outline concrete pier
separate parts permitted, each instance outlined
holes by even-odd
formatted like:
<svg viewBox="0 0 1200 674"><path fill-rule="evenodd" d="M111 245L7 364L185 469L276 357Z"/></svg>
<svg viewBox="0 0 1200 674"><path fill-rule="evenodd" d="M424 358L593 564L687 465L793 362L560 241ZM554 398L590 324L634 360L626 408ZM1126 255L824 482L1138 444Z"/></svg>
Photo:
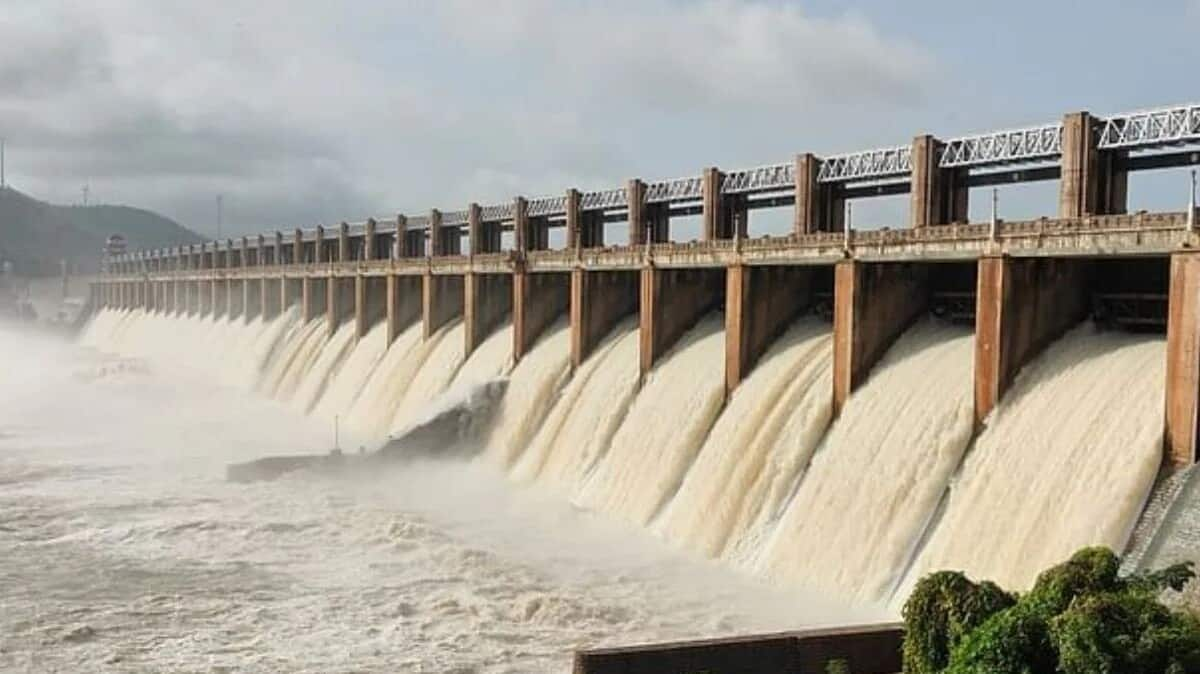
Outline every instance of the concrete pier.
<svg viewBox="0 0 1200 674"><path fill-rule="evenodd" d="M1198 419L1200 412L1200 252L1187 251L1173 254L1170 260L1165 409L1165 451L1168 463L1176 467L1187 466L1197 461Z"/></svg>
<svg viewBox="0 0 1200 674"><path fill-rule="evenodd" d="M519 361L551 324L569 310L571 284L569 275L560 273L544 273L532 274L520 269L512 275L513 361Z"/></svg>
<svg viewBox="0 0 1200 674"><path fill-rule="evenodd" d="M926 310L928 298L928 266L912 263L865 263L854 260L845 260L835 264L834 279L833 411L835 416L840 413L850 395L866 378L871 368L905 329Z"/></svg>
<svg viewBox="0 0 1200 674"><path fill-rule="evenodd" d="M770 266L756 267L739 264L726 268L725 313L725 391L729 396L775 340L796 318L801 312L811 306L818 269L809 267L782 267Z"/></svg>
<svg viewBox="0 0 1200 674"><path fill-rule="evenodd" d="M469 273L463 278L464 286L463 306L464 318L464 353L469 356L497 328L512 314L514 294L513 290L516 274L491 274Z"/></svg>
<svg viewBox="0 0 1200 674"><path fill-rule="evenodd" d="M630 271L589 271L582 269L571 270L570 290L571 360L573 367L579 367L599 343L616 325L622 318L638 312L640 293L640 273Z"/></svg>
<svg viewBox="0 0 1200 674"><path fill-rule="evenodd" d="M975 425L980 426L1008 389L1019 370L1049 344L1086 317L1088 309L1089 263L1085 260L1042 258L1017 259L1001 256L987 256L978 261L975 355Z"/></svg>
<svg viewBox="0 0 1200 674"><path fill-rule="evenodd" d="M386 291L386 300L387 342L390 347L401 332L423 317L423 276L403 276L389 274L385 277Z"/></svg>
<svg viewBox="0 0 1200 674"><path fill-rule="evenodd" d="M641 271L640 302L640 371L644 375L650 371L658 360L692 327L707 313L720 307L724 301L725 281L724 269L672 269L645 265Z"/></svg>
<svg viewBox="0 0 1200 674"><path fill-rule="evenodd" d="M429 339L439 329L456 318L461 318L464 310L464 280L462 276L434 275L428 271L423 277L423 334L425 339Z"/></svg>

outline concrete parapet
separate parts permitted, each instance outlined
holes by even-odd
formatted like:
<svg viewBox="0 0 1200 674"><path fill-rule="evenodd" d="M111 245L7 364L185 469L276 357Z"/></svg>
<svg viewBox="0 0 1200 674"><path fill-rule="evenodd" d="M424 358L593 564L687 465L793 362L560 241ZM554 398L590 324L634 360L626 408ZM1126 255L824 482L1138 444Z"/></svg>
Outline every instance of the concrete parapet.
<svg viewBox="0 0 1200 674"><path fill-rule="evenodd" d="M1200 252L1188 251L1172 254L1170 264L1167 340L1165 419L1165 451L1167 460L1173 467L1184 467L1197 461L1198 413L1200 409Z"/></svg>
<svg viewBox="0 0 1200 674"><path fill-rule="evenodd" d="M681 269L663 268L647 265L641 270L640 301L640 370L643 375L649 372L660 357L668 351L683 334L708 312L721 306L725 288L724 269Z"/></svg>
<svg viewBox="0 0 1200 674"><path fill-rule="evenodd" d="M426 273L423 277L422 303L423 311L423 336L427 340L439 329L455 318L462 316L464 309L464 281L462 276L440 275Z"/></svg>
<svg viewBox="0 0 1200 674"><path fill-rule="evenodd" d="M580 366L604 337L622 318L638 311L640 291L640 276L638 272L624 271L593 271L577 268L570 272L570 297L571 359L573 368Z"/></svg>
<svg viewBox="0 0 1200 674"><path fill-rule="evenodd" d="M567 310L570 303L570 275L558 273L534 274L521 270L512 274L513 340L513 359L518 362L528 351L549 325Z"/></svg>
<svg viewBox="0 0 1200 674"><path fill-rule="evenodd" d="M1045 258L1016 259L1003 256L989 256L978 260L976 301L975 378L975 423L979 426L1003 396L1021 367L1062 334L1086 317L1088 310L1089 261L1084 260Z"/></svg>
<svg viewBox="0 0 1200 674"><path fill-rule="evenodd" d="M926 309L928 302L928 270L925 265L909 263L864 263L854 260L845 260L835 264L834 291L834 334L833 407L835 416L839 413L852 391L865 381L872 367L902 332Z"/></svg>
<svg viewBox="0 0 1200 674"><path fill-rule="evenodd" d="M725 298L725 383L727 396L744 379L770 345L804 309L811 305L815 276L821 271L814 267L755 267L739 264L727 268Z"/></svg>
<svg viewBox="0 0 1200 674"><path fill-rule="evenodd" d="M464 354L469 355L495 330L512 311L514 295L513 290L514 277L509 274L490 274L468 273L463 277L464 287Z"/></svg>

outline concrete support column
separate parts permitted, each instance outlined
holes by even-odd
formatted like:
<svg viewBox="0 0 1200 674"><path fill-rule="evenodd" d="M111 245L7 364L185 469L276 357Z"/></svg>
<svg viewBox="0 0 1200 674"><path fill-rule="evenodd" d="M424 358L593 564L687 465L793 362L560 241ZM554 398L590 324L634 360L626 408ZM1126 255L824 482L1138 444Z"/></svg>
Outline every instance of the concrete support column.
<svg viewBox="0 0 1200 674"><path fill-rule="evenodd" d="M430 211L429 220L429 235L430 239L429 250L430 257L437 257L447 254L444 248L445 241L442 228L442 215L439 210L435 209Z"/></svg>
<svg viewBox="0 0 1200 674"><path fill-rule="evenodd" d="M313 279L306 274L301 280L301 322L307 324L314 316L314 286Z"/></svg>
<svg viewBox="0 0 1200 674"><path fill-rule="evenodd" d="M749 373L774 340L783 333L802 311L811 304L813 288L813 270L803 267L757 267L738 264L726 268L725 314L726 324L725 386L727 395L731 394L736 387Z"/></svg>
<svg viewBox="0 0 1200 674"><path fill-rule="evenodd" d="M565 208L566 249L573 250L580 246L583 239L581 230L582 226L581 195L577 189L571 188L566 191L564 204Z"/></svg>
<svg viewBox="0 0 1200 674"><path fill-rule="evenodd" d="M469 254L473 256L485 252L486 248L483 238L482 215L482 210L479 204L472 202L468 207L467 211L468 243Z"/></svg>
<svg viewBox="0 0 1200 674"><path fill-rule="evenodd" d="M509 316L513 309L515 275L501 274L485 274L467 273L464 278L464 324L465 354L469 355Z"/></svg>
<svg viewBox="0 0 1200 674"><path fill-rule="evenodd" d="M220 318L227 315L228 307L228 299L229 293L227 287L228 282L224 279L217 279L210 282L210 290L212 297L212 313L215 318Z"/></svg>
<svg viewBox="0 0 1200 674"><path fill-rule="evenodd" d="M513 356L515 361L519 361L553 322L566 311L570 302L570 275L558 273L532 274L523 269L519 269L512 275L513 331Z"/></svg>
<svg viewBox="0 0 1200 674"><path fill-rule="evenodd" d="M184 305L183 290L183 281L176 279L171 282L171 297L170 308L172 313L178 314L187 311Z"/></svg>
<svg viewBox="0 0 1200 674"><path fill-rule="evenodd" d="M423 307L423 276L401 276L390 273L386 278L386 303L387 341L389 345L407 328L415 322L422 319Z"/></svg>
<svg viewBox="0 0 1200 674"><path fill-rule="evenodd" d="M532 237L530 230L530 220L528 214L528 203L526 199L522 197L515 197L513 207L513 215L514 249L520 252L525 252L531 249Z"/></svg>
<svg viewBox="0 0 1200 674"><path fill-rule="evenodd" d="M356 312L355 290L356 282L354 278L342 277L330 273L325 280L326 297L325 308L328 334L332 335L336 332L343 322L352 318Z"/></svg>
<svg viewBox="0 0 1200 674"><path fill-rule="evenodd" d="M275 279L263 276L258 279L258 289L259 293L258 304L260 314L265 322L270 321L277 317L281 310L279 304L281 297L281 293L277 287Z"/></svg>
<svg viewBox="0 0 1200 674"><path fill-rule="evenodd" d="M834 288L834 325L833 410L835 416L840 413L852 391L865 381L872 367L902 332L926 309L928 302L927 269L920 265L908 263L863 263L856 260L842 260L835 265Z"/></svg>
<svg viewBox="0 0 1200 674"><path fill-rule="evenodd" d="M720 306L725 286L724 270L700 269L668 269L647 265L641 269L640 301L640 370L643 375L649 372L660 357L668 351L683 334L708 312Z"/></svg>
<svg viewBox="0 0 1200 674"><path fill-rule="evenodd" d="M303 232L300 228L296 228L293 233L292 256L292 260L293 264L303 264L307 262L304 256Z"/></svg>
<svg viewBox="0 0 1200 674"><path fill-rule="evenodd" d="M722 195L720 190L725 175L715 167L705 168L702 174L702 239L707 240L731 239L738 235L745 239L748 232L748 211L745 207L745 200L739 196Z"/></svg>
<svg viewBox="0 0 1200 674"><path fill-rule="evenodd" d="M637 312L640 292L640 273L624 271L590 271L580 268L571 271L570 290L571 360L573 367L579 367L610 330L624 317Z"/></svg>
<svg viewBox="0 0 1200 674"><path fill-rule="evenodd" d="M1198 417L1200 410L1200 253L1189 251L1175 253L1171 255L1169 291L1165 407L1165 447L1166 459L1172 467L1183 468L1197 461Z"/></svg>
<svg viewBox="0 0 1200 674"><path fill-rule="evenodd" d="M793 227L793 235L803 235L818 232L835 232L844 230L845 200L838 185L832 184L823 184L818 181L820 165L819 159L810 153L796 155L794 168L795 182L795 197Z"/></svg>
<svg viewBox="0 0 1200 674"><path fill-rule="evenodd" d="M911 153L912 168L910 197L911 227L919 227L968 222L968 203L969 189L966 182L967 174L966 169L941 169L939 163L943 144L931 135L922 135L914 138Z"/></svg>
<svg viewBox="0 0 1200 674"><path fill-rule="evenodd" d="M243 316L244 307L242 303L244 296L244 288L242 279L231 278L225 281L226 298L225 302L227 316L232 319L239 318Z"/></svg>
<svg viewBox="0 0 1200 674"><path fill-rule="evenodd" d="M370 218L366 221L363 245L364 246L362 258L366 261L371 261L377 259L376 251L377 223L374 218Z"/></svg>
<svg viewBox="0 0 1200 674"><path fill-rule="evenodd" d="M1088 287L1089 269L1086 261L1057 258L1012 258L1004 256L989 256L979 259L977 272L974 411L976 427L980 426L1005 393L1021 368L1052 342L1086 317L1088 310Z"/></svg>
<svg viewBox="0 0 1200 674"><path fill-rule="evenodd" d="M326 240L326 234L323 226L317 225L314 247L313 262L320 264L327 262L332 259L329 243Z"/></svg>
<svg viewBox="0 0 1200 674"><path fill-rule="evenodd" d="M1100 152L1097 148L1097 120L1085 111L1065 115L1063 121L1059 217L1068 218L1125 213L1127 204L1127 171L1123 168L1124 153L1109 151Z"/></svg>
<svg viewBox="0 0 1200 674"><path fill-rule="evenodd" d="M646 184L638 178L627 181L626 191L628 207L628 245L633 246L639 246L645 244L646 224L645 202L646 190Z"/></svg>
<svg viewBox="0 0 1200 674"><path fill-rule="evenodd" d="M243 289L242 312L245 322L249 322L257 318L263 314L263 304L265 281L260 278L247 278L242 281Z"/></svg>
<svg viewBox="0 0 1200 674"><path fill-rule="evenodd" d="M462 276L448 275L435 275L427 271L423 276L422 304L423 324L423 337L428 339L439 329L457 317L462 316L464 309L464 280Z"/></svg>
<svg viewBox="0 0 1200 674"><path fill-rule="evenodd" d="M343 263L351 261L349 234L349 228L347 222L343 222L339 225L337 245L337 256L336 260Z"/></svg>

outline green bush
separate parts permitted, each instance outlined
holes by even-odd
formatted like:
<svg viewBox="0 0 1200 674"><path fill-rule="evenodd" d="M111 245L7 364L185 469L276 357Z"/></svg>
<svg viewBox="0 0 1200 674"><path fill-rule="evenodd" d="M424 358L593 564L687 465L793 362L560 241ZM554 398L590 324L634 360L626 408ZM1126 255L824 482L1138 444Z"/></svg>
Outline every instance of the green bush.
<svg viewBox="0 0 1200 674"><path fill-rule="evenodd" d="M1157 596L1165 589L1179 590L1194 577L1191 562L1124 578L1117 575L1121 560L1106 548L1083 548L1065 562L1042 572L1027 595L1010 595L991 583L975 583L959 572L937 572L920 580L905 605L904 671L908 674L1160 674L1200 674L1200 620L1189 614L1171 611L1160 603Z"/></svg>
<svg viewBox="0 0 1200 674"><path fill-rule="evenodd" d="M918 582L903 609L903 616L908 629L904 644L903 657L905 671L914 674L934 674L945 668L949 661L949 653L967 633L984 623L989 617L1015 603L1015 599L991 582L973 583L963 573L946 571L930 574Z"/></svg>

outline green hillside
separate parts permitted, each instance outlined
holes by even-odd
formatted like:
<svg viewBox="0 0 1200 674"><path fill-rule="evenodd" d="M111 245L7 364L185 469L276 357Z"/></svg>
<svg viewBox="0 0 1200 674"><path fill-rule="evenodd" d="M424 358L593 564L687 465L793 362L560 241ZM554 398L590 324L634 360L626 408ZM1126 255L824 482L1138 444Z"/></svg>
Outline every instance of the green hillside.
<svg viewBox="0 0 1200 674"><path fill-rule="evenodd" d="M125 237L130 250L200 242L203 238L172 220L146 210L124 206L59 206L37 200L11 188L0 189L0 261L12 261L15 273L25 276L58 274L63 258L81 273L97 271L105 240L112 234L119 233Z"/></svg>

